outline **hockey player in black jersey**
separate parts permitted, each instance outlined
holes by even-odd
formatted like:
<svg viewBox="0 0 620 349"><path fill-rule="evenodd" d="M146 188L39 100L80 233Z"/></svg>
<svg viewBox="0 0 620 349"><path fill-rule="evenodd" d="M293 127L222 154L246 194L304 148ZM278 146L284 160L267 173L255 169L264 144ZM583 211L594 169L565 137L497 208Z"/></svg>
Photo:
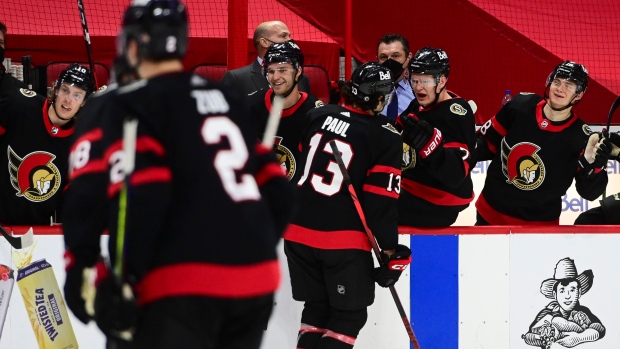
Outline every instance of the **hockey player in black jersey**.
<svg viewBox="0 0 620 349"><path fill-rule="evenodd" d="M315 97L305 92L298 91L298 83L302 77L304 59L302 51L292 39L281 43L273 43L268 49L265 55L263 67L264 75L272 88L258 91L248 97L250 115L257 120L259 133L261 140L264 132L275 95L284 98L284 108L274 142L274 148L281 166L290 180L295 174L300 171L298 167L299 149L299 142L304 128L308 119L306 114L310 110L324 104Z"/></svg>
<svg viewBox="0 0 620 349"><path fill-rule="evenodd" d="M117 52L136 70L139 80L102 95L92 110L101 123L82 133L72 148L72 181L67 194L66 209L81 213L67 216L63 229L66 247L67 273L65 292L68 306L83 322L88 322L93 314L87 311L82 293L83 271L100 261L99 238L104 229L110 234L109 256L115 277L100 276L94 304L94 318L107 337L134 331L132 348L205 348L258 349L273 306L273 295L281 278L275 248L290 215L290 205L279 205L293 191L270 150L257 143L257 135L237 96L226 87L183 72L182 60L187 48L188 23L185 6L177 0L153 0L132 3L125 12ZM125 180L124 163L129 155L123 148L123 122L128 117L138 120L134 170ZM132 312L132 303L120 295L117 279L132 287L137 305L137 321L131 324L123 314ZM88 201L109 198L107 204L99 207ZM129 186L126 202L121 198L123 184ZM118 264L117 242L121 243L122 263ZM106 179L103 191L100 187L102 177Z"/></svg>
<svg viewBox="0 0 620 349"><path fill-rule="evenodd" d="M0 151L2 162L0 173L0 223L18 225L48 225L59 220L63 194L67 183L68 154L75 123L75 117L94 90L94 84L91 72L88 68L73 63L62 71L55 82L48 98L27 89L16 87L4 88L0 90Z"/></svg>
<svg viewBox="0 0 620 349"><path fill-rule="evenodd" d="M449 58L444 50L436 48L424 47L416 52L410 63L410 80L415 97L406 111L402 113L397 121L397 127L403 128L403 170L402 191L399 200L398 225L420 227L447 227L455 222L460 212L466 208L473 199L473 186L470 173L475 164L474 154L476 142L474 114L466 100L446 89L450 70Z"/></svg>
<svg viewBox="0 0 620 349"><path fill-rule="evenodd" d="M477 161L491 159L483 190L476 202L477 216L477 225L558 225L562 206L561 199L574 180L578 194L588 200L593 200L602 195L608 180L607 173L604 169L611 152L610 141L592 132L586 124L572 111L572 107L582 99L588 85L588 73L583 65L569 61L564 61L555 67L548 77L543 97L530 93L521 93L501 108L498 113L483 125L479 131Z"/></svg>
<svg viewBox="0 0 620 349"><path fill-rule="evenodd" d="M400 190L400 160L402 153L402 140L389 121L378 114L388 102L393 86L390 70L372 61L358 67L342 88L346 106L329 105L309 111L311 120L301 139L303 172L297 184L300 192L300 209L285 233L285 247L291 279L293 298L304 303L297 345L298 349L335 349L352 348L359 332L367 321L367 307L374 302L374 281L385 287L393 284L410 261L410 251L406 246L398 245L397 216L397 201ZM328 142L336 142L366 215L367 221L385 255L386 267L374 270L369 241L343 179Z"/></svg>

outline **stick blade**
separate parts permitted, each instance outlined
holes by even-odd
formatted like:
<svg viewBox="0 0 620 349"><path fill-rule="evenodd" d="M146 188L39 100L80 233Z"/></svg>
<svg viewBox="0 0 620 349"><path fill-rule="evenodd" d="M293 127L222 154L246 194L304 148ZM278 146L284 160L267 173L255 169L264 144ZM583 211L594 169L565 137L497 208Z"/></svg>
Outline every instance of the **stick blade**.
<svg viewBox="0 0 620 349"><path fill-rule="evenodd" d="M22 236L21 237L21 245L20 249L22 249L31 246L34 242L34 238L33 229L31 226L28 231Z"/></svg>

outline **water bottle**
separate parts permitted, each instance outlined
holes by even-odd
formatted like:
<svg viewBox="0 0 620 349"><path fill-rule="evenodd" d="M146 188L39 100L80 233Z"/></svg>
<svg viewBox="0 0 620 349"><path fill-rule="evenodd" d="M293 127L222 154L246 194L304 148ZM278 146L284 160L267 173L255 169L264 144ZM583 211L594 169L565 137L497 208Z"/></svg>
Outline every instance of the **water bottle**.
<svg viewBox="0 0 620 349"><path fill-rule="evenodd" d="M512 99L511 94L511 90L507 90L506 89L505 94L502 100L502 106L509 102Z"/></svg>

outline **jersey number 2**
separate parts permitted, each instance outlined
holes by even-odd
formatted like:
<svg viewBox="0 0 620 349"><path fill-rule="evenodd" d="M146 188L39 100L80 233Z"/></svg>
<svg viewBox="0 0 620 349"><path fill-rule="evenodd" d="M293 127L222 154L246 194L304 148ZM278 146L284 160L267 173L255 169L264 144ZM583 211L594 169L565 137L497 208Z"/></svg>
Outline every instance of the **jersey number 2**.
<svg viewBox="0 0 620 349"><path fill-rule="evenodd" d="M201 133L205 143L211 145L220 143L222 138L226 138L230 145L229 149L218 150L214 160L214 166L221 180L223 187L230 197L235 201L258 200L261 198L257 183L252 175L247 173L240 174L239 181L237 181L236 171L242 170L246 164L249 157L249 153L242 134L237 125L228 118L219 116L221 117L210 117L206 119L202 126Z"/></svg>

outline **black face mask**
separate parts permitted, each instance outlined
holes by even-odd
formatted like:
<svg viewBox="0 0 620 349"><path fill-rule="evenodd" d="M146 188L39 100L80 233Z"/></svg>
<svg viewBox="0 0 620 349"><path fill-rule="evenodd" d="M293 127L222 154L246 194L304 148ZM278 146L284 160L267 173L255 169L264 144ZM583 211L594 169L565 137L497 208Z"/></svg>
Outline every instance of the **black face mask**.
<svg viewBox="0 0 620 349"><path fill-rule="evenodd" d="M403 64L393 59L390 58L381 64L392 72L392 80L395 81L399 79L404 71Z"/></svg>
<svg viewBox="0 0 620 349"><path fill-rule="evenodd" d="M0 48L0 64L2 64L4 60L5 56L5 50L1 45Z"/></svg>

